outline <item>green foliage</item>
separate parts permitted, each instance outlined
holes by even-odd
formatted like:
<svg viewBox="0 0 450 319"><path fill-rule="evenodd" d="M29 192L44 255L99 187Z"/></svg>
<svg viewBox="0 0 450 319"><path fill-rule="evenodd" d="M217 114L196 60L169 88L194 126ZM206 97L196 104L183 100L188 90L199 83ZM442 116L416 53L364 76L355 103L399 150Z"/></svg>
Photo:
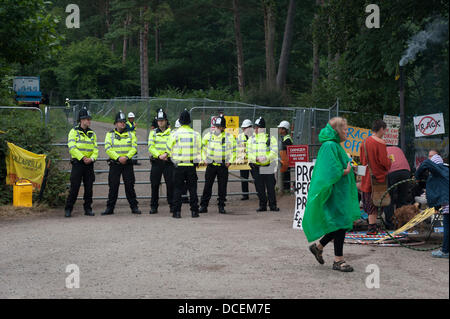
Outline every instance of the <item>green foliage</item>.
<svg viewBox="0 0 450 319"><path fill-rule="evenodd" d="M114 56L107 46L99 40L95 38L86 38L84 41L73 43L65 49L60 58L57 67L52 69L55 74L61 89L62 96L74 96L78 98L108 98L117 94L117 92L123 92L125 85L122 81L127 78L127 72L125 67L121 62L119 58Z"/></svg>
<svg viewBox="0 0 450 319"><path fill-rule="evenodd" d="M51 161L46 187L43 196L43 202L52 207L62 205L65 201L66 184L68 181L68 174L61 171L57 166L56 160L59 159L58 151L49 144L53 143L56 132L54 128L45 128L38 116L31 116L22 112L14 111L7 114L2 114L1 125L2 129L5 133L0 135L0 205L11 204L12 200L12 186L5 185L6 175L5 157L7 150L7 141L34 153L47 155L47 159ZM34 198L38 195L34 193Z"/></svg>

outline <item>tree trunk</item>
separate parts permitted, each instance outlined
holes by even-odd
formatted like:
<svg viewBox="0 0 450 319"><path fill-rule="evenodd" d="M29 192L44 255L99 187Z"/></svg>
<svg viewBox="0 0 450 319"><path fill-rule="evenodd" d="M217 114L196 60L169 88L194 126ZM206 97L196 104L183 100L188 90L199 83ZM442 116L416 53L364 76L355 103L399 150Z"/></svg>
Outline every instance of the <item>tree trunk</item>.
<svg viewBox="0 0 450 319"><path fill-rule="evenodd" d="M142 25L139 29L139 40L140 60L140 88L141 96L143 96L144 89L143 86L143 73L144 75L143 68L144 63L143 54L143 46L144 48L143 41L143 32ZM140 8L140 21L142 21L142 14L143 16L142 8Z"/></svg>
<svg viewBox="0 0 450 319"><path fill-rule="evenodd" d="M127 28L130 23L131 19L131 16L128 12L125 20L124 23L124 31L123 44L123 48L122 63L125 64L127 55L127 45L128 41Z"/></svg>
<svg viewBox="0 0 450 319"><path fill-rule="evenodd" d="M148 79L149 81L148 68L148 44L149 26L149 22L145 21L144 23L143 38L143 69L143 92L141 92L141 96L146 97L150 96L149 95L149 84ZM145 7L144 7L145 12L149 8Z"/></svg>
<svg viewBox="0 0 450 319"><path fill-rule="evenodd" d="M289 5L287 16L282 47L280 58L278 71L276 81L277 87L282 90L285 86L288 68L289 57L292 41L294 26L294 20L296 4L295 5L295 0L290 0Z"/></svg>
<svg viewBox="0 0 450 319"><path fill-rule="evenodd" d="M240 22L239 9L239 5L238 0L233 0L234 29L236 45L237 61L238 85L240 97L244 97L244 90L245 86L244 77L244 66L243 49L241 33Z"/></svg>
<svg viewBox="0 0 450 319"><path fill-rule="evenodd" d="M159 36L160 32L159 27L157 22L156 21L155 32L155 63L159 63L160 57L160 49Z"/></svg>
<svg viewBox="0 0 450 319"><path fill-rule="evenodd" d="M268 1L264 1L263 5L264 13L264 18L265 40L265 47L266 69L266 82L269 89L274 88L276 79L275 68L274 50L275 40L275 26L274 5Z"/></svg>
<svg viewBox="0 0 450 319"><path fill-rule="evenodd" d="M313 65L312 86L313 91L318 82L319 77L320 75L320 71L319 66L320 68L319 51L319 41L318 32L319 16L316 12L314 16L313 29ZM323 6L323 0L316 0L316 6L320 6L319 5Z"/></svg>

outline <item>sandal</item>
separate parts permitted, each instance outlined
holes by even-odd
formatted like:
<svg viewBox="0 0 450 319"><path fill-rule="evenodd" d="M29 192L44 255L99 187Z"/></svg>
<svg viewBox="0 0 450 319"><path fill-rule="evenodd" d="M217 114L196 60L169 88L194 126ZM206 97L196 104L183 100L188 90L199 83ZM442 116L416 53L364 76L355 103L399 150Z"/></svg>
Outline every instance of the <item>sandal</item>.
<svg viewBox="0 0 450 319"><path fill-rule="evenodd" d="M352 272L354 268L349 265L343 260L338 262L335 261L333 264L333 270L337 270L343 272Z"/></svg>
<svg viewBox="0 0 450 319"><path fill-rule="evenodd" d="M324 264L324 261L322 256L323 250L320 250L315 243L310 246L309 245L309 249L313 255L314 255L316 259L320 264Z"/></svg>

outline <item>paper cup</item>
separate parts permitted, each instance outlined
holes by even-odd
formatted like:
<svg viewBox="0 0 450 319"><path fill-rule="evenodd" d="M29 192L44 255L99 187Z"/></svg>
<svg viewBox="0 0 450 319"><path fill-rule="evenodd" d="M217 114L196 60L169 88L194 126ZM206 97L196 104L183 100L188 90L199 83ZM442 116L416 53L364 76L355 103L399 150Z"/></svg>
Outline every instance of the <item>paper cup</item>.
<svg viewBox="0 0 450 319"><path fill-rule="evenodd" d="M366 172L367 166L359 165L357 167L357 175L361 176L365 176L366 174Z"/></svg>

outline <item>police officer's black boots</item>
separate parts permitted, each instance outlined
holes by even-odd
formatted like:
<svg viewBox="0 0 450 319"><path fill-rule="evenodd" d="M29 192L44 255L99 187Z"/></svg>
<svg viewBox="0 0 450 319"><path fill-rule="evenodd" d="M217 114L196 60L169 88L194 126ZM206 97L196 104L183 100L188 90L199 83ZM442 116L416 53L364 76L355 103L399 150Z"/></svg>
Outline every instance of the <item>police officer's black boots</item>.
<svg viewBox="0 0 450 319"><path fill-rule="evenodd" d="M157 214L158 213L157 208L153 207L151 207L151 209L149 213L150 214Z"/></svg>
<svg viewBox="0 0 450 319"><path fill-rule="evenodd" d="M71 210L69 209L65 209L65 217L71 217Z"/></svg>
<svg viewBox="0 0 450 319"><path fill-rule="evenodd" d="M175 218L181 218L181 212L177 211L179 212L174 212L172 217Z"/></svg>
<svg viewBox="0 0 450 319"><path fill-rule="evenodd" d="M87 208L89 209L85 209L85 215L89 216L93 216L95 215L92 210L91 208Z"/></svg>
<svg viewBox="0 0 450 319"><path fill-rule="evenodd" d="M249 200L249 195L243 195L241 199L242 201L247 200Z"/></svg>
<svg viewBox="0 0 450 319"><path fill-rule="evenodd" d="M141 211L137 208L139 207L132 207L131 209L133 214L141 214Z"/></svg>
<svg viewBox="0 0 450 319"><path fill-rule="evenodd" d="M275 206L276 207L270 207L270 211L276 211L277 212L281 210L279 208Z"/></svg>
<svg viewBox="0 0 450 319"><path fill-rule="evenodd" d="M208 212L207 207L202 207L204 206L200 207L199 213L207 213Z"/></svg>
<svg viewBox="0 0 450 319"><path fill-rule="evenodd" d="M191 211L193 219L194 218L200 217L199 216L199 211Z"/></svg>
<svg viewBox="0 0 450 319"><path fill-rule="evenodd" d="M267 207L260 207L255 211L260 212L267 211Z"/></svg>
<svg viewBox="0 0 450 319"><path fill-rule="evenodd" d="M218 209L219 207L219 213L222 214L226 214L226 212L223 206L219 206Z"/></svg>
<svg viewBox="0 0 450 319"><path fill-rule="evenodd" d="M114 214L113 208L111 208L107 207L105 211L100 214L103 215L110 215Z"/></svg>

